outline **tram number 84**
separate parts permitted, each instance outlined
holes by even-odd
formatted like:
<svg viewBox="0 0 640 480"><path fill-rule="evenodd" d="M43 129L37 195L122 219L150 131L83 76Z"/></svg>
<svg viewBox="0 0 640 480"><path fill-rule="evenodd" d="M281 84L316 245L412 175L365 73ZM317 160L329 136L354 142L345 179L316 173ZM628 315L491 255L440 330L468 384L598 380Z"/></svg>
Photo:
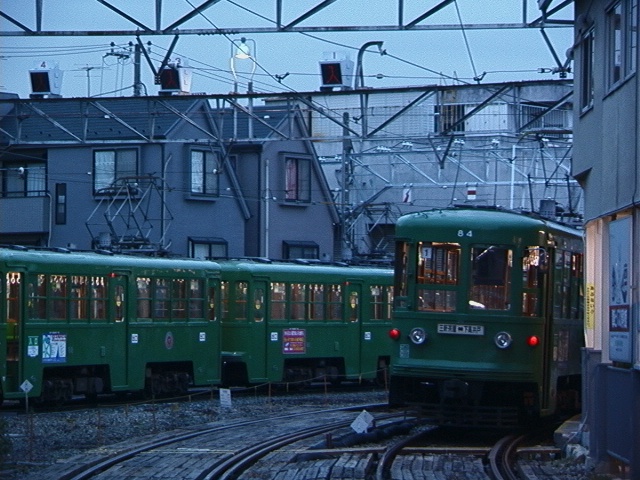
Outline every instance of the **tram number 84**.
<svg viewBox="0 0 640 480"><path fill-rule="evenodd" d="M460 237L465 237L463 236L469 237L473 237L473 231L471 230L465 231L461 229L459 231L458 229L457 236Z"/></svg>

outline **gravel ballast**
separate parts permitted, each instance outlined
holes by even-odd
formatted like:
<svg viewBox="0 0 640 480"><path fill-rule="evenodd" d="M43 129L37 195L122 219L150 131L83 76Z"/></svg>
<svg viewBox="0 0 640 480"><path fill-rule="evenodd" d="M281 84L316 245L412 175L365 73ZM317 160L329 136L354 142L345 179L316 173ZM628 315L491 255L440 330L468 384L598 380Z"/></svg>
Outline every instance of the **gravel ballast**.
<svg viewBox="0 0 640 480"><path fill-rule="evenodd" d="M100 449L126 440L183 427L214 422L229 422L280 415L300 411L387 402L387 395L385 391L367 389L362 391L329 393L316 392L271 396L265 394L232 396L231 407L222 407L217 392L193 396L188 400L156 402L132 403L124 405L109 405L46 413L4 413L5 437L10 443L10 450L0 471L0 477L10 480L17 480L60 461L93 449Z"/></svg>

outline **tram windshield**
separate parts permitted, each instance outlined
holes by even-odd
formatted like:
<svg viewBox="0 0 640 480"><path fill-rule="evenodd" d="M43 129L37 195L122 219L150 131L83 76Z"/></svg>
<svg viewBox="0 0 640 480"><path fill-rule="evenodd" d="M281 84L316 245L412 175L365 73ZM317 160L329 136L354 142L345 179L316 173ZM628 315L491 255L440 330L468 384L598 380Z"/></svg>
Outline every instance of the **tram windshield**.
<svg viewBox="0 0 640 480"><path fill-rule="evenodd" d="M508 310L510 306L510 292L512 261L512 250L503 246L490 245L492 246L472 246L471 267L471 286L469 294L469 307L477 309L500 310Z"/></svg>

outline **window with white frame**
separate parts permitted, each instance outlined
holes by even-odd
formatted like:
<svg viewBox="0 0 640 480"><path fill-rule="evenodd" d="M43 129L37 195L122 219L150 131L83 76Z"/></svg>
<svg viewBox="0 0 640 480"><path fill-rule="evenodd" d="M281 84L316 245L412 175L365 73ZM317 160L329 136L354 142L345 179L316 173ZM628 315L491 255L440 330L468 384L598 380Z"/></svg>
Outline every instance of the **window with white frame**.
<svg viewBox="0 0 640 480"><path fill-rule="evenodd" d="M190 256L193 258L205 259L218 258L228 258L228 242L221 238L194 237L189 239L190 249Z"/></svg>
<svg viewBox="0 0 640 480"><path fill-rule="evenodd" d="M607 11L607 29L608 55L607 60L608 84L609 88L613 88L623 81L636 71L637 40L638 16L638 0L620 0L613 3Z"/></svg>
<svg viewBox="0 0 640 480"><path fill-rule="evenodd" d="M190 192L194 194L208 195L215 196L219 194L219 155L217 152L204 150L192 150L190 159L191 163L191 170Z"/></svg>
<svg viewBox="0 0 640 480"><path fill-rule="evenodd" d="M594 29L590 28L582 38L580 46L580 82L579 89L581 110L585 110L593 106L594 94L594 62L595 58L594 49Z"/></svg>
<svg viewBox="0 0 640 480"><path fill-rule="evenodd" d="M133 177L137 176L138 168L138 154L137 149L111 149L109 150L98 150L94 151L94 191L97 193L104 193L109 189L114 187L117 180L127 177Z"/></svg>
<svg viewBox="0 0 640 480"><path fill-rule="evenodd" d="M292 202L309 202L311 199L311 162L309 158L289 157L285 157L285 200Z"/></svg>
<svg viewBox="0 0 640 480"><path fill-rule="evenodd" d="M319 259L319 248L318 244L312 241L283 241L283 259L289 260L298 259Z"/></svg>
<svg viewBox="0 0 640 480"><path fill-rule="evenodd" d="M46 165L42 162L0 162L0 196L7 197L43 196L47 194L46 185Z"/></svg>

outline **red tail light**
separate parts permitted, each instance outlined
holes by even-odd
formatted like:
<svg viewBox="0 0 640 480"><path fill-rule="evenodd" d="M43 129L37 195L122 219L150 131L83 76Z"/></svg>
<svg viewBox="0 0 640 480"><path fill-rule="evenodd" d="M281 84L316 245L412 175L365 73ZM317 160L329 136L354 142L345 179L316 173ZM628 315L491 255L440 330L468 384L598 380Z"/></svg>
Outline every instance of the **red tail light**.
<svg viewBox="0 0 640 480"><path fill-rule="evenodd" d="M394 328L389 331L388 334L391 339L396 340L400 338L401 334L401 333L399 330Z"/></svg>

